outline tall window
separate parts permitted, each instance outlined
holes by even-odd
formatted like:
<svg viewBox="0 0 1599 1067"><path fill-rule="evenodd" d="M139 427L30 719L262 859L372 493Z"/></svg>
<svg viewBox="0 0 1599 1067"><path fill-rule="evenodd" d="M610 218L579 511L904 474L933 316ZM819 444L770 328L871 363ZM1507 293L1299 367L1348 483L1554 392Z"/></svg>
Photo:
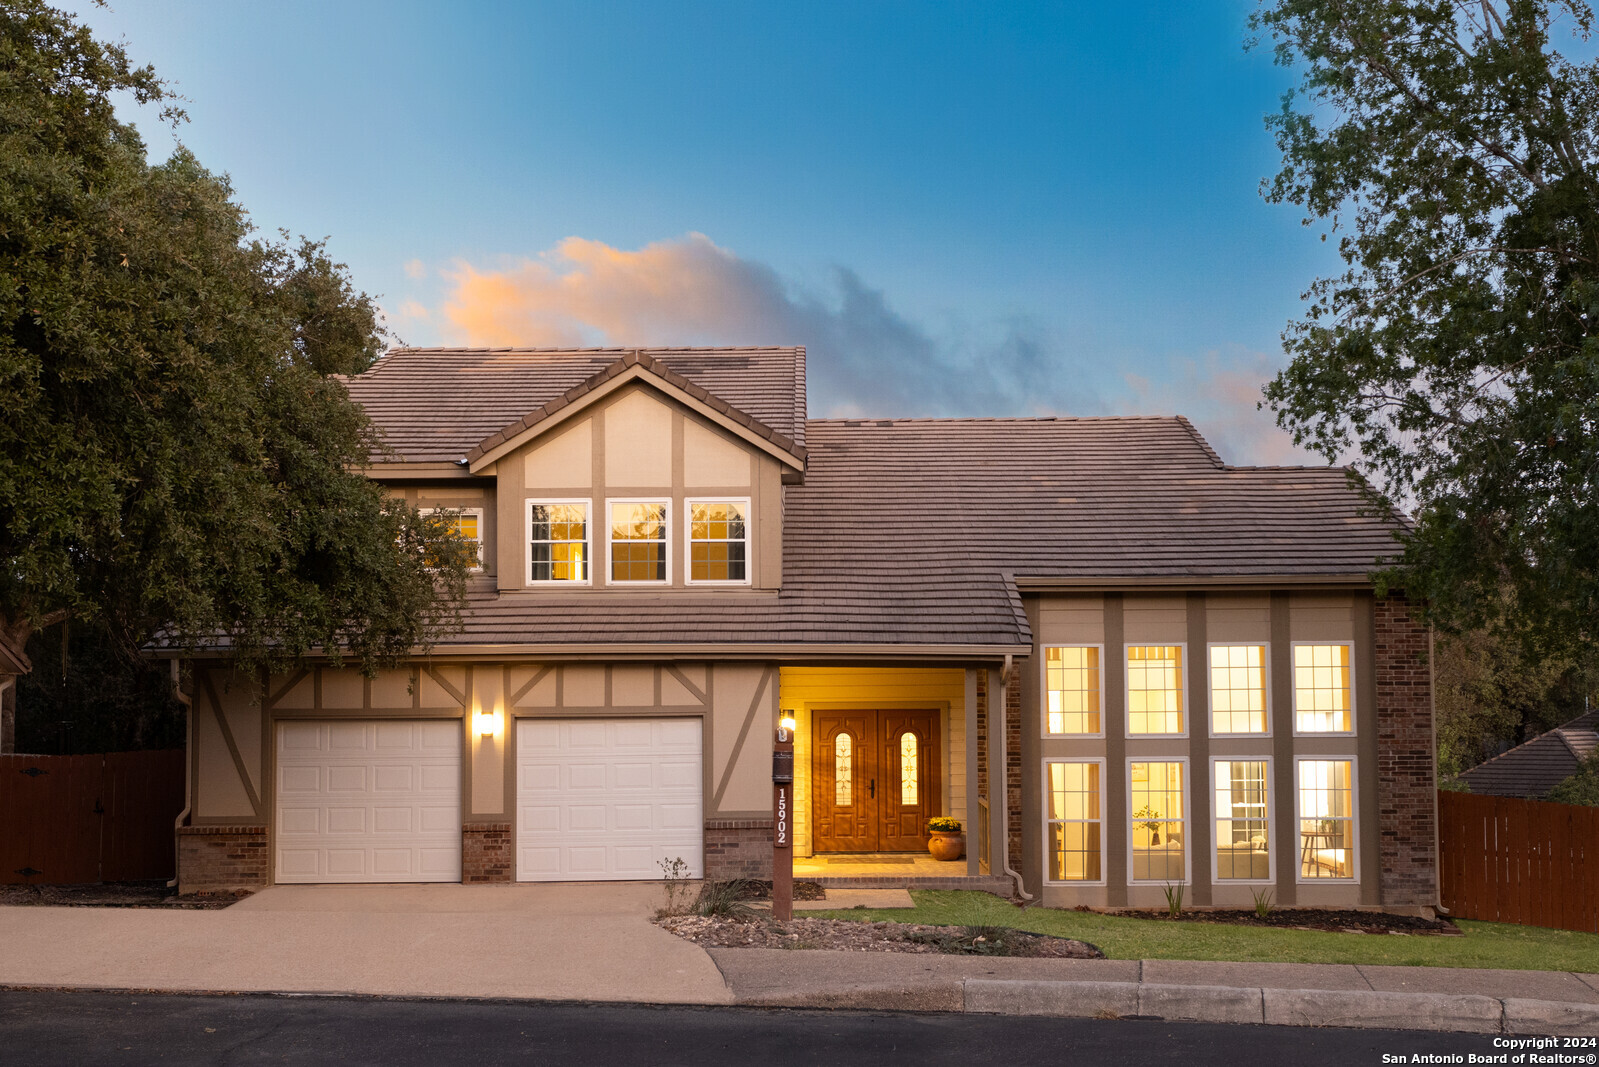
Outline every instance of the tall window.
<svg viewBox="0 0 1599 1067"><path fill-rule="evenodd" d="M1346 644L1298 644L1293 647L1296 723L1298 732L1351 732L1353 728L1351 715L1350 646Z"/></svg>
<svg viewBox="0 0 1599 1067"><path fill-rule="evenodd" d="M663 502L614 502L610 503L610 580L614 582L667 582L667 504Z"/></svg>
<svg viewBox="0 0 1599 1067"><path fill-rule="evenodd" d="M1181 734L1184 730L1182 679L1182 646L1128 646L1127 651L1127 679L1128 734Z"/></svg>
<svg viewBox="0 0 1599 1067"><path fill-rule="evenodd" d="M1352 760L1301 760L1298 764L1299 785L1300 855L1300 875L1302 879L1353 879L1354 813L1352 782Z"/></svg>
<svg viewBox="0 0 1599 1067"><path fill-rule="evenodd" d="M747 505L742 502L728 501L689 501L689 582L744 582L748 580L747 560L748 552Z"/></svg>
<svg viewBox="0 0 1599 1067"><path fill-rule="evenodd" d="M852 806L853 798L853 749L852 736L841 731L834 739L834 786L835 790L834 805L840 807Z"/></svg>
<svg viewBox="0 0 1599 1067"><path fill-rule="evenodd" d="M1215 838L1217 879L1222 880L1268 880L1270 876L1270 854L1267 762L1262 761L1215 761L1214 768L1216 829Z"/></svg>
<svg viewBox="0 0 1599 1067"><path fill-rule="evenodd" d="M919 786L919 776L918 739L913 731L904 731L900 739L900 767L901 805L907 807L913 807L918 804Z"/></svg>
<svg viewBox="0 0 1599 1067"><path fill-rule="evenodd" d="M533 582L589 582L588 501L567 502L529 502L529 562L528 581Z"/></svg>
<svg viewBox="0 0 1599 1067"><path fill-rule="evenodd" d="M448 516L448 523L455 535L465 541L471 542L474 555L473 569L481 569L483 556L482 547L482 508L423 508L421 513L430 515L443 513Z"/></svg>
<svg viewBox="0 0 1599 1067"><path fill-rule="evenodd" d="M1045 654L1047 733L1054 735L1077 734L1095 735L1101 732L1100 705L1100 675L1099 648L1091 646L1046 647Z"/></svg>
<svg viewBox="0 0 1599 1067"><path fill-rule="evenodd" d="M1131 798L1132 881L1181 882L1186 881L1185 848L1185 764L1174 762L1135 762L1130 765Z"/></svg>
<svg viewBox="0 0 1599 1067"><path fill-rule="evenodd" d="M1212 719L1212 732L1216 734L1263 734L1267 732L1265 669L1265 647L1260 645L1214 645L1209 648Z"/></svg>
<svg viewBox="0 0 1599 1067"><path fill-rule="evenodd" d="M1055 761L1049 763L1047 845L1048 881L1097 881L1103 880L1102 865L1101 763Z"/></svg>

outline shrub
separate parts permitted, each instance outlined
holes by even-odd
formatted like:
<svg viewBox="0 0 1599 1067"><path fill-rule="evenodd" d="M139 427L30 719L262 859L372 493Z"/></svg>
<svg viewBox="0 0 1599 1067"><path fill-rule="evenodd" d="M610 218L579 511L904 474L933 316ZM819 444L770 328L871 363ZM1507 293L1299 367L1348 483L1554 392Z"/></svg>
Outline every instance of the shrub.
<svg viewBox="0 0 1599 1067"><path fill-rule="evenodd" d="M936 817L929 820L927 824L927 832L932 833L958 833L962 831L962 824L959 820L949 817Z"/></svg>

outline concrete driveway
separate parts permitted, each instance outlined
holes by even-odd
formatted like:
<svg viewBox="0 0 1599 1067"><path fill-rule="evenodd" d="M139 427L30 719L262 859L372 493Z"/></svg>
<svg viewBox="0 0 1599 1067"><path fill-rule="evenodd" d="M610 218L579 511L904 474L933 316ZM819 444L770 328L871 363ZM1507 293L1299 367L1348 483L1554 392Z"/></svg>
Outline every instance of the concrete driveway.
<svg viewBox="0 0 1599 1067"><path fill-rule="evenodd" d="M279 991L458 997L515 997L701 1004L732 1003L732 993L705 951L654 926L648 918L664 900L660 883L566 883L555 885L451 885L276 886L220 911L104 908L0 907L0 985L93 988L236 991Z"/></svg>

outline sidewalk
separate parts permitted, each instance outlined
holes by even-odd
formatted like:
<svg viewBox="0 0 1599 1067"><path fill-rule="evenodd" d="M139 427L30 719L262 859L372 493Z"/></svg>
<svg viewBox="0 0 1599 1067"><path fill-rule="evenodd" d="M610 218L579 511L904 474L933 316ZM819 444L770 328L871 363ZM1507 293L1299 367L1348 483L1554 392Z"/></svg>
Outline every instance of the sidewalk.
<svg viewBox="0 0 1599 1067"><path fill-rule="evenodd" d="M704 949L662 931L648 920L662 898L658 883L605 883L580 885L279 886L218 911L0 906L0 988L58 988L572 1000L1110 1017L1576 1036L1599 1036L1599 974L1306 964L1030 959L812 950Z"/></svg>

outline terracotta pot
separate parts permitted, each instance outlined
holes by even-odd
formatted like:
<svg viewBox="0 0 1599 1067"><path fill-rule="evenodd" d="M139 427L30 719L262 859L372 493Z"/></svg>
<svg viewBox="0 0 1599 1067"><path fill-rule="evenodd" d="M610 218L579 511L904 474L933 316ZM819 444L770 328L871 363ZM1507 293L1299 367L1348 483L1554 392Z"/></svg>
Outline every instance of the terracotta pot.
<svg viewBox="0 0 1599 1067"><path fill-rule="evenodd" d="M942 861L951 861L963 858L965 851L965 834L958 832L931 832L928 845L929 851L934 859Z"/></svg>

